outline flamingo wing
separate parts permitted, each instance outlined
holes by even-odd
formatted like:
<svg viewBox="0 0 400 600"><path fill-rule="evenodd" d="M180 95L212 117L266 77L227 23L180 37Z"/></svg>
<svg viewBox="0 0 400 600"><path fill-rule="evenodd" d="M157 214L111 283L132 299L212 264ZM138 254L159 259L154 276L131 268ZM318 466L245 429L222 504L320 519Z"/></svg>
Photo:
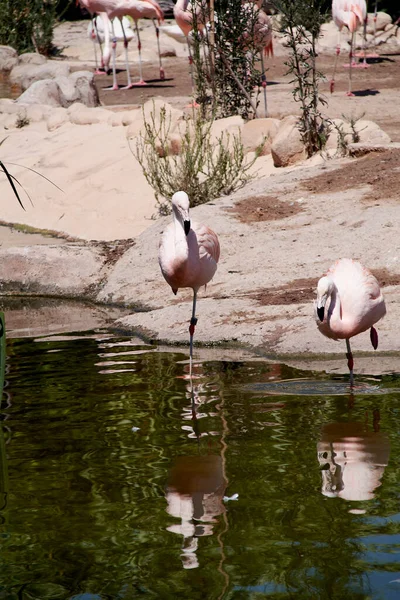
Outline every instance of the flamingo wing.
<svg viewBox="0 0 400 600"><path fill-rule="evenodd" d="M199 255L200 259L206 256L211 257L217 264L220 256L220 246L218 238L215 232L205 225L201 225L197 230L196 228L196 234L199 251Z"/></svg>

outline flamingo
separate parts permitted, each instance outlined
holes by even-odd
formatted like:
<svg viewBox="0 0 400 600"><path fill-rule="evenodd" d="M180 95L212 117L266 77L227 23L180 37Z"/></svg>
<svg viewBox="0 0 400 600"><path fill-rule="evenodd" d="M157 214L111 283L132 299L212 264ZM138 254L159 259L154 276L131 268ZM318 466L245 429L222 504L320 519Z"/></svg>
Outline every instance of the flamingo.
<svg viewBox="0 0 400 600"><path fill-rule="evenodd" d="M353 386L353 367L354 363L350 345L350 338L369 329L371 342L374 349L378 348L378 334L373 325L379 321L386 313L385 303L378 282L368 269L364 268L359 262L350 259L344 258L337 261L318 282L317 289L317 299L314 304L316 321L318 328L323 335L334 340L346 339L348 366L350 373L350 385Z"/></svg>
<svg viewBox="0 0 400 600"><path fill-rule="evenodd" d="M332 5L332 17L338 29L339 34L333 73L330 85L330 90L332 94L334 90L334 80L338 58L340 53L340 47L341 33L344 26L347 26L351 34L350 50L349 55L349 87L347 93L348 96L355 96L352 92L352 68L356 66L353 60L353 50L354 36L359 26L364 24L367 18L367 10L365 0L333 0ZM361 66L368 67L364 57L364 61Z"/></svg>
<svg viewBox="0 0 400 600"><path fill-rule="evenodd" d="M161 238L159 248L159 262L162 274L167 282L175 295L179 288L193 288L193 296L192 315L189 328L190 338L190 375L192 372L193 348L193 338L197 321L196 314L196 306L197 294L200 287L205 286L210 282L216 271L220 253L220 247L217 235L209 228L202 224L191 223L189 213L189 197L183 190L174 194L172 198L172 212L173 220L164 231Z"/></svg>
<svg viewBox="0 0 400 600"><path fill-rule="evenodd" d="M139 18L147 18L152 19L155 28L158 48L160 71L160 79L165 79L165 74L162 65L159 41L159 30L156 21L160 24L164 21L163 11L155 0L79 0L80 4L92 14L95 13L105 12L111 21L117 16L122 23L123 16L128 16L132 17L135 23L135 27L138 40L139 64L139 82L131 83L128 58L128 41L125 34L123 24L122 29L124 37L125 55L127 75L127 85L124 89L129 89L135 86L142 86L147 85L143 78L142 70L141 45L138 23ZM113 32L113 68L114 78L112 90L118 89L115 73L116 73L115 61L116 47L116 40Z"/></svg>
<svg viewBox="0 0 400 600"><path fill-rule="evenodd" d="M188 55L190 74L192 85L192 93L194 90L193 65L193 60L190 48L189 34L193 29L193 17L195 13L196 28L202 35L205 25L205 8L201 2L201 4L196 2L194 6L187 0L177 0L173 10L175 20L185 37L188 47Z"/></svg>
<svg viewBox="0 0 400 600"><path fill-rule="evenodd" d="M261 3L253 2L243 3L244 9L248 14L250 25L252 31L248 31L245 36L245 38L251 38L251 42L256 49L260 54L262 73L261 79L263 90L264 98L265 116L267 116L267 109L266 80L264 62L264 56L273 56L272 27L272 22L270 17L260 8ZM254 19L255 21L253 26Z"/></svg>
<svg viewBox="0 0 400 600"><path fill-rule="evenodd" d="M128 42L134 38L134 33L131 27L130 21L124 16L121 23L117 18L111 23L106 13L100 13L94 16L88 26L88 36L93 40L96 68L95 73L100 75L103 74L108 74L111 55L110 48L110 34L114 31L115 41L124 41L124 37L123 28ZM96 42L99 44L101 56L100 69L98 66L96 46ZM102 46L104 43L104 50Z"/></svg>

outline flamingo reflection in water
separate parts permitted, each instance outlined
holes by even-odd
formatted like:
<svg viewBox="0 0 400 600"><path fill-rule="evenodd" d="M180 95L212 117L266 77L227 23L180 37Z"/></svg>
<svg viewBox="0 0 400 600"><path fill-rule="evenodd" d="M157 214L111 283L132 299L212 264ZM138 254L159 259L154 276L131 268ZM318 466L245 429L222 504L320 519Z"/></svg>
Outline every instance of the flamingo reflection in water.
<svg viewBox="0 0 400 600"><path fill-rule="evenodd" d="M170 525L166 530L183 536L183 541L181 557L183 569L193 569L200 565L196 554L198 546L198 537L213 535L213 526L217 521L216 517L226 512L223 499L227 483L223 471L223 458L218 455L210 455L204 456L196 455L194 456L181 456L176 458L170 471L166 491L166 499L168 504L167 511L171 516L180 519L180 523Z"/></svg>
<svg viewBox="0 0 400 600"><path fill-rule="evenodd" d="M366 424L353 422L343 423L331 423L323 426L320 440L317 445L318 459L320 465L322 477L322 494L330 498L339 497L345 500L356 501L373 500L375 489L380 486L384 470L388 463L390 452L390 443L388 437L379 430L379 411L375 409L373 430L368 430Z"/></svg>

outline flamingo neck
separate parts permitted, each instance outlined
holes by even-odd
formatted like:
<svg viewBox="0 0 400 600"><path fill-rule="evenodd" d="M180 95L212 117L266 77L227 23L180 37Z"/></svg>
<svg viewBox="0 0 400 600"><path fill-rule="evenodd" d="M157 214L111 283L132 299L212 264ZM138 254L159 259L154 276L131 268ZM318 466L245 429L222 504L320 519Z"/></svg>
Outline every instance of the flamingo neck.
<svg viewBox="0 0 400 600"><path fill-rule="evenodd" d="M182 260L186 260L188 253L188 242L187 237L184 230L184 226L181 218L179 214L175 211L173 206L174 237L176 257Z"/></svg>

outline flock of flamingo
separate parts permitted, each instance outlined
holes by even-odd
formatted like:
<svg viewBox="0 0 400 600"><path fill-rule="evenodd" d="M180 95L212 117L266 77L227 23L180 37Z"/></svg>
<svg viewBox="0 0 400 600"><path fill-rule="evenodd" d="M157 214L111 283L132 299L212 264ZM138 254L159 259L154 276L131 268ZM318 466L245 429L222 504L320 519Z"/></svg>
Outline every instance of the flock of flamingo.
<svg viewBox="0 0 400 600"><path fill-rule="evenodd" d="M127 77L127 84L124 89L147 85L143 78L141 44L138 22L141 18L151 19L154 24L158 49L160 76L161 81L166 78L162 64L159 37L160 27L164 20L163 12L156 0L77 0L92 16L92 21L89 27L89 34L95 43L104 44L99 69L95 50L96 73L108 73L110 60L112 53L113 91L118 89L116 73L116 41L123 41L125 50L125 58ZM338 41L332 78L330 84L331 94L334 90L336 69L340 51L341 32L346 26L350 33L349 65L344 65L349 68L349 83L347 95L352 97L352 68L367 68L365 47L367 19L368 17L366 0L332 0L332 17L338 29ZM190 0L177 0L174 6L174 15L176 26L164 26L162 31L180 41L186 40L188 48L190 71L193 86L192 59L190 47L192 42L190 38L193 28L193 15L196 14L196 26L200 34L204 34L208 25L205 21L205 13L202 9L202 3L192 5ZM264 91L264 101L266 106L265 86L266 82L263 56L273 55L272 34L272 21L262 8L263 0L242 0L242 4L250 8L257 4L257 12L253 35L255 47L260 52L262 74L261 78ZM135 23L139 60L139 81L132 83L130 74L128 56L128 44L135 36L127 17L131 17ZM355 62L353 50L355 34L360 28L364 28L362 62ZM377 7L377 0L375 0L374 25L374 40L375 34Z"/></svg>
<svg viewBox="0 0 400 600"><path fill-rule="evenodd" d="M344 258L338 260L317 283L317 298L314 304L316 322L320 332L327 337L335 340L344 339L346 343L348 367L350 372L350 386L354 383L353 367L354 363L350 345L351 338L369 329L371 342L374 349L378 347L378 335L374 326L386 313L385 303L378 282L371 272L356 261ZM159 264L163 275L175 295L180 288L191 288L193 292L192 314L189 327L190 341L190 373L192 373L193 349L193 338L197 322L196 313L196 302L199 289L211 281L217 269L220 253L220 246L217 234L205 225L192 223L189 214L189 199L185 191L177 191L172 198L172 222L162 234L159 247ZM112 20L117 16L122 26L118 32L119 38L123 39L126 51L127 87L135 85L145 85L142 74L140 42L138 20L143 17L153 19L158 42L159 31L158 26L163 22L163 13L155 0L78 0L91 13L100 15L104 24L103 29L94 21L91 36L100 36L100 30L106 43L101 65L106 69L110 59L110 30L112 34L114 89L116 89L115 60L116 30ZM367 11L365 0L333 0L332 9L333 18L339 30L339 36L334 71L340 51L340 34L345 25L351 33L348 95L351 95L351 68L356 66L353 60L353 43L355 31L366 23ZM135 23L139 54L139 82L133 84L130 79L127 50L128 42L133 36L133 32L124 19L127 15L132 17ZM187 40L192 29L192 10L188 0L178 0L174 8L174 15L177 23ZM264 20L260 27L265 27L260 36L262 48L272 50L269 25ZM164 77L160 56L160 78ZM334 76L330 85L333 91ZM206 25L199 20L201 28Z"/></svg>

